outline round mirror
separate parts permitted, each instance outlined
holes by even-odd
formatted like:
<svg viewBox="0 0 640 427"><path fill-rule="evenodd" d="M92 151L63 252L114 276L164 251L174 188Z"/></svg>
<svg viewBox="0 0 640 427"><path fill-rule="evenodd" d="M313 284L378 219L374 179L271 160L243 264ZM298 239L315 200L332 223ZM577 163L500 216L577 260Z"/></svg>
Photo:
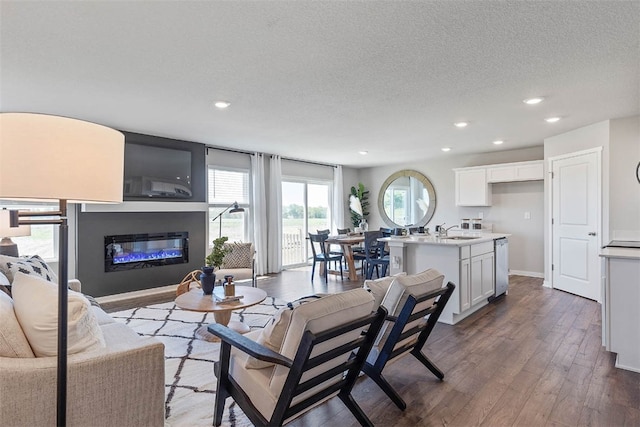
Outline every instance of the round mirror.
<svg viewBox="0 0 640 427"><path fill-rule="evenodd" d="M417 171L409 170L402 170L391 175L383 184L379 193L378 202L379 212L385 223L391 227L424 226L430 221L434 214L436 206L436 196L434 187L427 177Z"/></svg>

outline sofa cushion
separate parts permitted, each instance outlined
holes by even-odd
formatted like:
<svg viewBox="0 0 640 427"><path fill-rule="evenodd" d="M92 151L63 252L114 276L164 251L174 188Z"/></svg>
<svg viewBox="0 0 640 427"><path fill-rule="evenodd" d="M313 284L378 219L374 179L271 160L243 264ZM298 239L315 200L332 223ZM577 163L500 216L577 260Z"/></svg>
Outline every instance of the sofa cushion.
<svg viewBox="0 0 640 427"><path fill-rule="evenodd" d="M224 243L225 248L230 248L233 250L226 254L223 260L222 269L251 268L253 260L253 243Z"/></svg>
<svg viewBox="0 0 640 427"><path fill-rule="evenodd" d="M46 263L43 259L36 255L27 258L25 257L13 257L2 255L0 255L0 269L7 277L13 285L14 279L14 275L19 272L38 276L51 282L57 283L57 277L55 273Z"/></svg>
<svg viewBox="0 0 640 427"><path fill-rule="evenodd" d="M33 358L34 354L15 315L13 300L6 294L0 291L0 357L29 358Z"/></svg>
<svg viewBox="0 0 640 427"><path fill-rule="evenodd" d="M16 316L32 349L37 357L53 356L57 355L58 301L58 286L34 275L29 275L18 272L14 277L12 291ZM73 354L105 347L104 337L88 300L82 294L69 290L68 295L68 353Z"/></svg>
<svg viewBox="0 0 640 427"><path fill-rule="evenodd" d="M374 310L377 310L385 296L391 284L396 277L402 275L406 275L405 271L392 276L386 276L378 279L372 280L364 280L363 288L369 291L374 297L375 302L374 305Z"/></svg>
<svg viewBox="0 0 640 427"><path fill-rule="evenodd" d="M289 327L294 309L304 304L322 298L319 296L314 295L312 296L304 297L289 303L275 314L261 331L257 337L256 342L263 345L271 350L279 353L285 336ZM260 369L275 365L272 363L259 360L250 356L246 359L245 368L250 369Z"/></svg>
<svg viewBox="0 0 640 427"><path fill-rule="evenodd" d="M5 274L1 271L0 272L0 290L8 295L10 295L10 286L11 284Z"/></svg>

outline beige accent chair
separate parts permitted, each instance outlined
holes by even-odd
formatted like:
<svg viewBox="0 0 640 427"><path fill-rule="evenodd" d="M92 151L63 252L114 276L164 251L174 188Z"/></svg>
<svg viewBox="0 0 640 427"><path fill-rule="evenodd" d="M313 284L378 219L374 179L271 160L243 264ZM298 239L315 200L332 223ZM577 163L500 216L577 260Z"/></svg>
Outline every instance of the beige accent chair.
<svg viewBox="0 0 640 427"><path fill-rule="evenodd" d="M411 354L440 380L444 379L444 374L423 352L423 348L438 319L456 286L450 282L443 287L444 275L433 268L420 273L413 275L400 275L375 281L365 281L365 287L371 291L375 298L389 313L383 326L380 331L363 367L362 371L375 382L402 411L406 408L406 403L382 374L386 365L396 358Z"/></svg>
<svg viewBox="0 0 640 427"><path fill-rule="evenodd" d="M251 285L256 288L255 255L255 248L253 243L225 243L223 246L234 249L224 257L223 264L220 269L215 271L216 279L223 281L225 275L233 275L234 281L251 279Z"/></svg>
<svg viewBox="0 0 640 427"><path fill-rule="evenodd" d="M107 345L99 350L68 355L67 414L67 426L122 426L164 426L164 345L154 338L141 337L126 325L115 321L99 307L92 306ZM56 421L56 395L57 357L0 357L0 425L13 427L24 426L54 426ZM80 292L80 282L72 281L69 287Z"/></svg>
<svg viewBox="0 0 640 427"><path fill-rule="evenodd" d="M222 339L220 357L214 369L218 379L214 413L214 426L220 426L226 398L231 396L254 425L281 425L326 400L337 395L362 425L373 425L351 396L351 391L364 361L383 322L386 312L383 308L373 313L374 299L364 288L349 291L331 295L290 308L286 307L282 310L290 310L290 321L284 328L283 339L278 352L260 343L264 330L242 335L219 324L211 324L207 330ZM257 368L247 367L251 356L267 366ZM358 352L351 358L352 351Z"/></svg>

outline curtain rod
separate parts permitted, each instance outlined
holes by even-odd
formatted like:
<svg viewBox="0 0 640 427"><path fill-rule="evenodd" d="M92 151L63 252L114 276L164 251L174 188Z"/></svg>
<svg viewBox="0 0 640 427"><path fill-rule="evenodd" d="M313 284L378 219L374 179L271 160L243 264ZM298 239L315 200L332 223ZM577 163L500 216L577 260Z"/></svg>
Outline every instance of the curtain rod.
<svg viewBox="0 0 640 427"><path fill-rule="evenodd" d="M331 167L335 168L339 165L329 164L318 162L287 157L280 156L282 160L294 161L299 162L316 165L323 166ZM254 155L256 152L250 152L242 150L219 147L211 146L206 146L208 152L209 149L219 150L223 151L236 153L241 154ZM274 156L274 154L261 153L265 155Z"/></svg>

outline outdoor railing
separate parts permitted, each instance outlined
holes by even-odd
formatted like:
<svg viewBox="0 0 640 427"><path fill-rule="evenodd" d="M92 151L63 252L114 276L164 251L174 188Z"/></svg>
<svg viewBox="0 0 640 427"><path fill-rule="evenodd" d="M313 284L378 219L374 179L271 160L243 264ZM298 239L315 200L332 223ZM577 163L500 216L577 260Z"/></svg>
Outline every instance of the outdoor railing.
<svg viewBox="0 0 640 427"><path fill-rule="evenodd" d="M301 230L295 233L290 233L284 232L282 239L282 262L283 266L302 264L306 262L305 252L306 240Z"/></svg>

